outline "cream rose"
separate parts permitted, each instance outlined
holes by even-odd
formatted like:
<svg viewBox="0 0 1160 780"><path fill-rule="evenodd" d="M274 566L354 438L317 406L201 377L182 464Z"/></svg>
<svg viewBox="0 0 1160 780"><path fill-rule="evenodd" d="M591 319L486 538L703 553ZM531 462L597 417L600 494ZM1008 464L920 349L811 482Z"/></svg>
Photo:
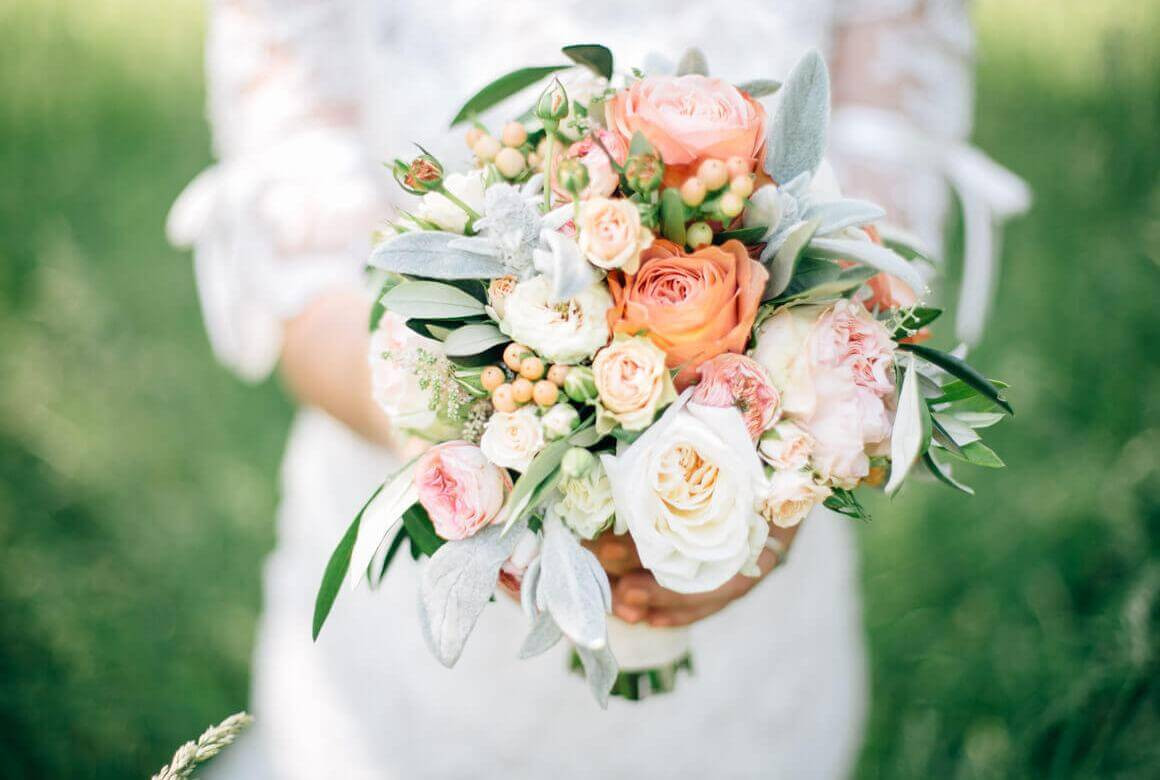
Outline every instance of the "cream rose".
<svg viewBox="0 0 1160 780"><path fill-rule="evenodd" d="M807 343L823 310L821 306L784 307L763 323L757 331L755 346L749 355L767 370L781 396L782 414L807 418L814 412L816 401L812 369L807 348Z"/></svg>
<svg viewBox="0 0 1160 780"><path fill-rule="evenodd" d="M686 395L619 456L601 456L611 483L616 506L616 528L630 531L644 566L650 570L662 586L681 593L703 592L715 589L740 572L757 576L756 560L768 535L768 525L757 512L758 501L765 496L764 472L739 411L735 407L722 408L685 404Z"/></svg>
<svg viewBox="0 0 1160 780"><path fill-rule="evenodd" d="M596 415L598 432L609 432L618 424L624 429L633 431L645 429L652 421L658 409L672 402L677 397L671 376L666 367L666 353L645 337L618 335L611 344L596 354L592 367L597 392Z"/></svg>
<svg viewBox="0 0 1160 780"><path fill-rule="evenodd" d="M758 453L766 463L778 470L799 470L808 464L814 445L814 439L808 432L794 423L786 421L777 424L763 436L758 445Z"/></svg>
<svg viewBox="0 0 1160 780"><path fill-rule="evenodd" d="M600 463L596 463L581 475L567 477L559 483L558 487L561 497L556 506L561 520L579 536L585 539L593 539L610 526L615 509L610 481Z"/></svg>
<svg viewBox="0 0 1160 780"><path fill-rule="evenodd" d="M623 199L594 198L583 202L580 207L577 225L579 232L578 245L585 258L594 265L605 270L620 269L632 275L640 268L640 252L652 244L653 234L641 224L640 213L633 202Z"/></svg>
<svg viewBox="0 0 1160 780"><path fill-rule="evenodd" d="M829 488L816 483L812 475L807 470L778 471L769 478L766 491L761 504L761 513L766 520L782 528L788 528L798 525L811 509L826 498L831 492Z"/></svg>
<svg viewBox="0 0 1160 780"><path fill-rule="evenodd" d="M531 461L545 446L544 432L537 412L532 406L526 406L511 412L496 412L491 416L486 424L479 446L489 461L499 466L513 469L522 473L527 468Z"/></svg>
<svg viewBox="0 0 1160 780"><path fill-rule="evenodd" d="M518 283L508 296L504 304L505 315L500 322L500 329L513 339L531 348L548 361L572 364L591 358L596 351L607 343L610 333L606 314L612 303L610 294L602 283L594 284L575 297L559 302L552 302L550 281L543 275Z"/></svg>

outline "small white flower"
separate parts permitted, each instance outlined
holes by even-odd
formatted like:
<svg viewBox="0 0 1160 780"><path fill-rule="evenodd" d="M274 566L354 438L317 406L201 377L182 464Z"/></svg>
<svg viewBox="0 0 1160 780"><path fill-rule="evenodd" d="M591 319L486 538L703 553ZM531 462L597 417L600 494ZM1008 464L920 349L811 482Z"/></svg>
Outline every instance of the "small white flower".
<svg viewBox="0 0 1160 780"><path fill-rule="evenodd" d="M567 477L560 483L558 488L562 496L556 506L559 515L564 523L579 536L585 539L593 539L610 526L615 509L611 485L603 468L598 462L579 476Z"/></svg>
<svg viewBox="0 0 1160 780"><path fill-rule="evenodd" d="M579 413L570 403L558 403L544 413L540 419L546 436L550 440L560 439L570 434L575 427L579 420Z"/></svg>
<svg viewBox="0 0 1160 780"><path fill-rule="evenodd" d="M504 303L504 319L500 322L500 329L514 340L529 347L546 360L559 363L574 364L590 358L601 347L607 343L610 333L606 314L612 303L611 295L602 283L593 284L576 296L559 302L553 300L548 279L544 276L537 276L517 284Z"/></svg>
<svg viewBox="0 0 1160 780"><path fill-rule="evenodd" d="M494 464L521 472L526 470L531 461L545 446L545 439L542 425L536 410L529 405L512 412L496 412L488 420L479 445L487 459Z"/></svg>
<svg viewBox="0 0 1160 780"><path fill-rule="evenodd" d="M422 198L414 213L416 217L434 224L446 231L457 233L464 233L469 220L467 213L459 206L439 192L427 192ZM443 183L446 189L478 213L484 211L485 195L483 170L475 170L467 173L453 173L446 176Z"/></svg>

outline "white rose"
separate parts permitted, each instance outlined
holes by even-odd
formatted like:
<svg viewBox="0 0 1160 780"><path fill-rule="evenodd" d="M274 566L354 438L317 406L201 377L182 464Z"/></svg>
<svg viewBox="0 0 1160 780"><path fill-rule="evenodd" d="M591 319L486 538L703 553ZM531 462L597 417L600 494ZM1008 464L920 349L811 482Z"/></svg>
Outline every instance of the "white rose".
<svg viewBox="0 0 1160 780"><path fill-rule="evenodd" d="M579 536L585 539L593 539L610 526L615 509L611 485L603 468L598 463L581 475L573 477L568 477L559 483L558 489L562 496L557 505L557 512L564 523Z"/></svg>
<svg viewBox="0 0 1160 780"><path fill-rule="evenodd" d="M545 446L544 432L538 415L533 407L525 406L513 412L496 412L489 418L480 441L479 445L488 460L496 465L523 472L537 453Z"/></svg>
<svg viewBox="0 0 1160 780"><path fill-rule="evenodd" d="M569 403L558 403L542 414L541 423L546 437L550 440L560 439L572 432L579 420L579 412Z"/></svg>
<svg viewBox="0 0 1160 780"><path fill-rule="evenodd" d="M438 417L431 407L431 389L422 387L414 369L419 349L441 355L441 343L421 336L406 326L404 318L390 311L383 314L371 338L369 360L371 368L373 397L394 425L403 430L422 432L435 426Z"/></svg>
<svg viewBox="0 0 1160 780"><path fill-rule="evenodd" d="M575 297L559 302L552 302L548 278L537 276L516 285L505 301L503 319L500 323L500 329L514 340L529 347L548 361L571 364L591 358L596 351L607 343L610 334L606 313L613 303L611 297L603 282L592 285Z"/></svg>
<svg viewBox="0 0 1160 780"><path fill-rule="evenodd" d="M768 482L767 491L762 502L761 509L764 518L782 528L788 528L798 525L814 506L830 495L830 489L815 482L813 476L807 471L796 470L775 472Z"/></svg>
<svg viewBox="0 0 1160 780"><path fill-rule="evenodd" d="M662 586L681 593L703 592L715 589L740 572L757 576L756 560L768 535L768 525L757 512L758 500L764 496L764 472L741 415L735 407L709 407L686 403L686 395L619 456L602 455L615 497L617 525L630 531L644 566L650 570Z"/></svg>
<svg viewBox="0 0 1160 780"><path fill-rule="evenodd" d="M779 471L799 470L807 465L814 446L814 439L808 432L792 422L784 421L775 426L763 436L758 445L759 454L764 461Z"/></svg>
<svg viewBox="0 0 1160 780"><path fill-rule="evenodd" d="M768 371L775 386L781 395L782 410L785 415L807 417L813 413L816 403L816 397L807 345L815 324L825 309L820 306L797 306L782 308L759 327L751 356Z"/></svg>
<svg viewBox="0 0 1160 780"><path fill-rule="evenodd" d="M414 212L421 219L433 223L443 230L458 233L464 233L469 219L468 215L461 207L439 192L429 192L424 194ZM444 186L453 195L461 200L478 213L483 213L485 202L485 189L482 169L463 173L451 173L444 178Z"/></svg>

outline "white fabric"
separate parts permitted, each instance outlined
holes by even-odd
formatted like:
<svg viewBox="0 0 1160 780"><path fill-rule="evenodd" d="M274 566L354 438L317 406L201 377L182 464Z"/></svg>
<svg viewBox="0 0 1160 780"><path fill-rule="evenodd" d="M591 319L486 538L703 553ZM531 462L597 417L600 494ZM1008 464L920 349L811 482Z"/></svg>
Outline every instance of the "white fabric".
<svg viewBox="0 0 1160 780"><path fill-rule="evenodd" d="M786 564L744 599L692 629L696 676L682 679L676 693L637 704L614 701L606 713L594 706L582 681L565 673L563 649L526 663L515 658L526 627L518 608L502 599L488 609L456 670L446 671L431 657L421 639L416 612L416 568L403 556L377 592L344 589L317 645L310 641L311 606L324 563L353 514L394 463L389 453L369 447L322 413L304 409L293 427L285 460L277 548L267 561L250 705L257 725L205 773L220 778L533 777L840 777L850 772L865 718L866 684L851 520L820 510L807 520ZM359 284L369 230L386 213L385 175L378 163L420 141L454 165L466 157L460 131L445 132L457 101L508 68L559 61L560 44L598 40L614 48L622 66L643 62L651 49L672 60L690 44L703 48L713 73L735 79L781 77L808 47L826 48L839 26L905 15L910 37L895 53L919 68L942 43L921 46L923 25L936 40L970 39L964 14L935 13L944 2L817 2L738 0L727 5L666 0L597 0L409 3L374 0L221 0L212 4L207 62L218 165L200 176L174 206L169 227L174 242L193 245L207 327L219 359L246 378L261 379L277 361L282 321L328 288ZM969 93L956 88L911 101L929 123L957 116L956 126L929 129L935 138L965 136ZM937 240L938 210L909 221L911 229ZM936 188L939 171L918 171L924 196ZM966 83L966 59L959 59L953 82Z"/></svg>

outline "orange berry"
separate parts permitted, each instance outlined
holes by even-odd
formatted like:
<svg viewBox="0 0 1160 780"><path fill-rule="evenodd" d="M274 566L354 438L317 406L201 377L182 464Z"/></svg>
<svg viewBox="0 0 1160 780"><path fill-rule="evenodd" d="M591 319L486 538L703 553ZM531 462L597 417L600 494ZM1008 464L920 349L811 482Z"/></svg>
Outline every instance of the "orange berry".
<svg viewBox="0 0 1160 780"><path fill-rule="evenodd" d="M495 163L496 167L502 176L509 179L513 179L519 176L525 170L526 164L524 156L518 149L510 147L501 148L495 157Z"/></svg>
<svg viewBox="0 0 1160 780"><path fill-rule="evenodd" d="M484 368L481 373L480 378L481 385L488 391L491 392L504 383L506 378L502 369L497 366L492 365Z"/></svg>
<svg viewBox="0 0 1160 780"><path fill-rule="evenodd" d="M531 353L529 349L523 345L516 342L511 342L505 349L503 353L503 360L506 366L513 371L518 372L523 359Z"/></svg>
<svg viewBox="0 0 1160 780"><path fill-rule="evenodd" d="M702 180L709 191L714 191L719 189L727 183L729 176L725 163L720 160L711 158L703 161L698 168L696 176Z"/></svg>
<svg viewBox="0 0 1160 780"><path fill-rule="evenodd" d="M559 387L551 381L547 380L541 380L535 383L533 391L533 396L536 404L543 407L548 407L555 404L559 396Z"/></svg>
<svg viewBox="0 0 1160 780"><path fill-rule="evenodd" d="M726 160L726 166L730 179L751 173L751 161L747 158L739 156L732 156Z"/></svg>
<svg viewBox="0 0 1160 780"><path fill-rule="evenodd" d="M520 147L527 139L528 135L525 127L520 122L510 122L503 127L501 134L501 139L503 144L508 147Z"/></svg>
<svg viewBox="0 0 1160 780"><path fill-rule="evenodd" d="M533 396L534 386L531 381L523 377L518 377L511 383L512 393L515 402L519 404L524 404L530 401Z"/></svg>
<svg viewBox="0 0 1160 780"><path fill-rule="evenodd" d="M519 372L520 376L533 381L541 379L545 371L544 365L541 359L535 356L527 356L521 362Z"/></svg>
<svg viewBox="0 0 1160 780"><path fill-rule="evenodd" d="M500 142L492 136L484 134L480 137L472 147L473 152L477 158L485 162L490 162L494 160L501 148Z"/></svg>
<svg viewBox="0 0 1160 780"><path fill-rule="evenodd" d="M512 385L505 383L497 387L492 392L492 403L496 411L501 412L511 412L515 410L517 405L514 396Z"/></svg>
<svg viewBox="0 0 1160 780"><path fill-rule="evenodd" d="M690 177L681 185L680 190L681 199L685 205L694 208L700 205L704 200L707 194L708 189L704 181L697 177Z"/></svg>
<svg viewBox="0 0 1160 780"><path fill-rule="evenodd" d="M570 366L563 364L554 364L548 369L547 376L548 380L554 383L559 387L563 387L565 380L570 369Z"/></svg>
<svg viewBox="0 0 1160 780"><path fill-rule="evenodd" d="M478 140L486 133L482 129L473 126L466 131L466 136L465 138L468 148L473 149Z"/></svg>

